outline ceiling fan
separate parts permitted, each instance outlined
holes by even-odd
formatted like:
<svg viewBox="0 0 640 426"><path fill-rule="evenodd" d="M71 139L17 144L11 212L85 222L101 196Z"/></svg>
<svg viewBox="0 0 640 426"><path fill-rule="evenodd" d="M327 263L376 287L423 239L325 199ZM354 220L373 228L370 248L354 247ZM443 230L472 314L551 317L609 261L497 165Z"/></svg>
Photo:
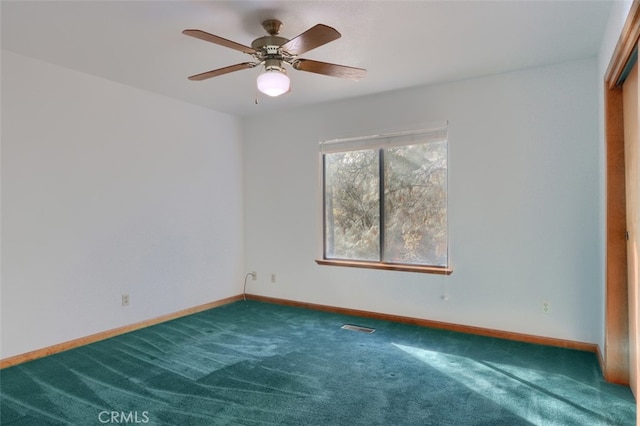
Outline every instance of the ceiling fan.
<svg viewBox="0 0 640 426"><path fill-rule="evenodd" d="M359 80L367 74L365 69L340 65L300 58L297 56L340 38L341 34L333 28L322 24L318 24L290 40L278 35L283 25L279 20L272 19L264 21L262 25L268 35L256 39L252 42L250 47L197 29L184 29L183 34L249 54L254 58L255 62L245 62L205 72L187 77L193 81L199 81L236 71L252 68L264 64L264 72L257 77L257 89L270 96L277 96L286 93L290 90L290 82L283 64L291 65L292 69L354 80Z"/></svg>

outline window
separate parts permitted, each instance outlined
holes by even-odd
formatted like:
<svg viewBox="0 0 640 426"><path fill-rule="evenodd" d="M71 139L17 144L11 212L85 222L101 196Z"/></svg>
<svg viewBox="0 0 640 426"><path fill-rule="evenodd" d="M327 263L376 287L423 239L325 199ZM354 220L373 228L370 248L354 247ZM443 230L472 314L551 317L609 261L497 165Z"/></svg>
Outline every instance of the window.
<svg viewBox="0 0 640 426"><path fill-rule="evenodd" d="M430 272L449 273L447 218L447 136L446 126L434 129L388 135L328 141L321 143L323 178L323 260L317 263Z"/></svg>

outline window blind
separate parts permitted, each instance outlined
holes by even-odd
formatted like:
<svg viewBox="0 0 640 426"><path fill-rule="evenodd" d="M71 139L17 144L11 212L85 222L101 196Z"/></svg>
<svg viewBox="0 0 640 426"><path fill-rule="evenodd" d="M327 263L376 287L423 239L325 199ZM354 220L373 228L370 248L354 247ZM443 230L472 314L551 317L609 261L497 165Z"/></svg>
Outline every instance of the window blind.
<svg viewBox="0 0 640 426"><path fill-rule="evenodd" d="M431 126L425 129L357 137L326 140L320 142L320 153L323 154L371 149L375 149L411 145L442 141L447 139L448 135L448 123L446 122Z"/></svg>

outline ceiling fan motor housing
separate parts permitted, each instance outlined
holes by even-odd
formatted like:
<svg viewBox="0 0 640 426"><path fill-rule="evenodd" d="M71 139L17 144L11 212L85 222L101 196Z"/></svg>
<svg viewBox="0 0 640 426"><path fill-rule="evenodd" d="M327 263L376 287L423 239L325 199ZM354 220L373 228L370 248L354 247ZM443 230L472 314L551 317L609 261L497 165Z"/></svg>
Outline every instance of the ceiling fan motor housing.
<svg viewBox="0 0 640 426"><path fill-rule="evenodd" d="M257 39L252 42L251 47L257 50L268 50L271 48L276 50L276 54L279 48L284 44L290 40L283 37L277 36L264 36Z"/></svg>
<svg viewBox="0 0 640 426"><path fill-rule="evenodd" d="M253 41L251 45L257 52L255 55L256 59L264 62L265 70L274 70L285 71L282 62L284 59L282 48L280 47L290 40L274 35L270 35L261 37Z"/></svg>
<svg viewBox="0 0 640 426"><path fill-rule="evenodd" d="M277 58L272 58L268 59L265 59L264 63L264 67L265 71L269 71L276 70L284 73L285 69L283 65L282 60Z"/></svg>

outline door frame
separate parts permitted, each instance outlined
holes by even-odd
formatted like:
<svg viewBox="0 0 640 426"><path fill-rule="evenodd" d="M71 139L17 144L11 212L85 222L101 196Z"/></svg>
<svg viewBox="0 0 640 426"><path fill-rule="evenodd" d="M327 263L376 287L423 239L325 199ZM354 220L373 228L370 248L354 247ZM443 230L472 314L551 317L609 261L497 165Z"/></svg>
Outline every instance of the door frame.
<svg viewBox="0 0 640 426"><path fill-rule="evenodd" d="M628 385L630 373L629 346L629 306L627 277L626 204L625 181L624 128L622 97L622 84L627 65L633 55L637 54L636 46L640 37L640 0L634 0L605 74L604 88L605 126L605 150L606 160L605 169L606 212L605 309L605 339L604 358L601 363L605 380L610 382Z"/></svg>

